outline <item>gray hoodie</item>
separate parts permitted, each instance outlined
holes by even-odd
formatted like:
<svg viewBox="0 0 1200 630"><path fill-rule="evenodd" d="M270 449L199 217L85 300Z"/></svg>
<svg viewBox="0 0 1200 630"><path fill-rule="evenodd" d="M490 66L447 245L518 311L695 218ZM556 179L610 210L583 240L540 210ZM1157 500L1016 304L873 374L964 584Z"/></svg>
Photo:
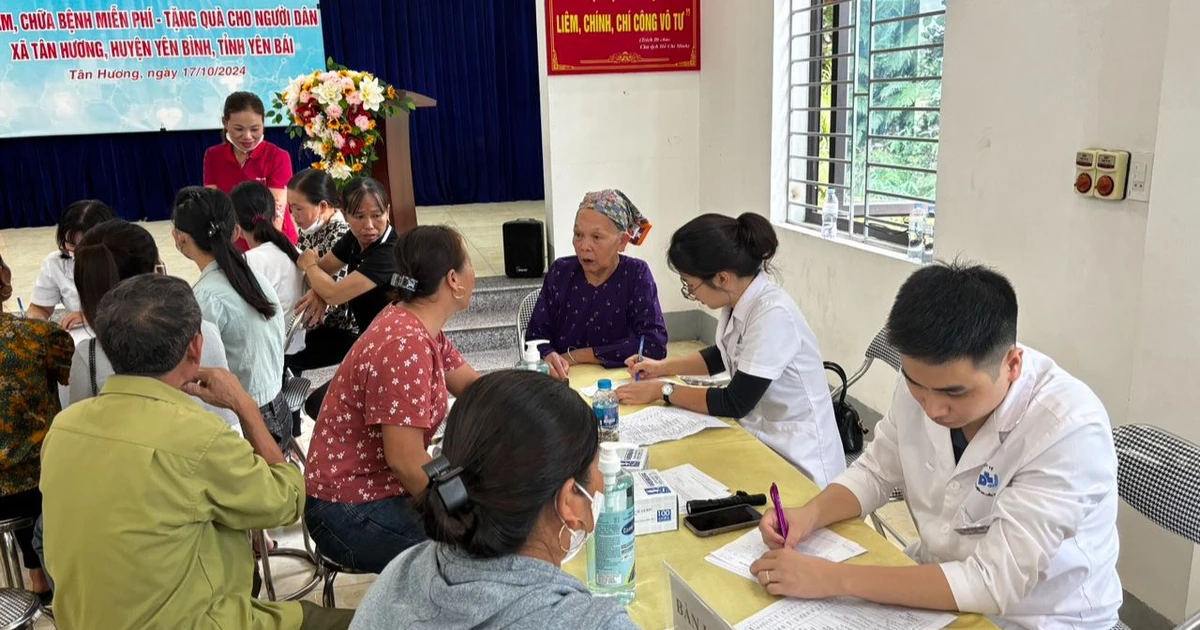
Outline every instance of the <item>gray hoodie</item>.
<svg viewBox="0 0 1200 630"><path fill-rule="evenodd" d="M543 561L516 555L495 559L474 559L444 544L425 542L407 550L390 563L360 603L350 630L550 630L559 628L577 630L630 630L638 628L619 605L612 601L591 596L583 584L557 567Z"/></svg>

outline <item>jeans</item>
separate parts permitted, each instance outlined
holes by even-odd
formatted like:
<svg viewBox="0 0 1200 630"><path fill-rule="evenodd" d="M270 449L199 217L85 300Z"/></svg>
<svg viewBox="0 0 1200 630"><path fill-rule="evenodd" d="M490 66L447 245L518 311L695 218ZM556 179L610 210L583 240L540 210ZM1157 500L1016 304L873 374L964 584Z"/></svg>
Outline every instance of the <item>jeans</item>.
<svg viewBox="0 0 1200 630"><path fill-rule="evenodd" d="M368 573L380 573L392 559L408 548L426 540L423 528L407 497L393 497L360 504L328 502L309 496L306 502L305 515L311 536L321 554L345 567Z"/></svg>

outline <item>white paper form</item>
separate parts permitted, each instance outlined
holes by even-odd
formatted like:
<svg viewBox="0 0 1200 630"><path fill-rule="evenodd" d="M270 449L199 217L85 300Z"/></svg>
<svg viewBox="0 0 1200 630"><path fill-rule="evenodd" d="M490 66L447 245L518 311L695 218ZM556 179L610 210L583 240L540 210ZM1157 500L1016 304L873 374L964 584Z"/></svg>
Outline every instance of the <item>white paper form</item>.
<svg viewBox="0 0 1200 630"><path fill-rule="evenodd" d="M770 550L763 542L759 531L755 529L748 532L736 540L706 556L707 561L749 580L758 581L750 572L750 566ZM866 548L827 529L820 529L796 547L798 552L836 562L841 562L866 553Z"/></svg>
<svg viewBox="0 0 1200 630"><path fill-rule="evenodd" d="M622 442L646 446L660 442L678 440L709 428L729 428L728 424L717 418L674 407L650 407L641 411L620 418L620 436Z"/></svg>
<svg viewBox="0 0 1200 630"><path fill-rule="evenodd" d="M679 497L679 501L682 507L689 501L708 499L724 498L730 495L728 488L691 464L685 464L660 472L669 485Z"/></svg>
<svg viewBox="0 0 1200 630"><path fill-rule="evenodd" d="M590 386L586 386L579 389L579 392L587 398L594 398L599 389L598 383ZM630 384L633 380L625 379L620 380L612 380L612 389L616 390L626 385Z"/></svg>
<svg viewBox="0 0 1200 630"><path fill-rule="evenodd" d="M850 598L837 598L825 600L804 600L784 598L735 626L735 630L937 630L953 622L957 618L952 614L887 606Z"/></svg>

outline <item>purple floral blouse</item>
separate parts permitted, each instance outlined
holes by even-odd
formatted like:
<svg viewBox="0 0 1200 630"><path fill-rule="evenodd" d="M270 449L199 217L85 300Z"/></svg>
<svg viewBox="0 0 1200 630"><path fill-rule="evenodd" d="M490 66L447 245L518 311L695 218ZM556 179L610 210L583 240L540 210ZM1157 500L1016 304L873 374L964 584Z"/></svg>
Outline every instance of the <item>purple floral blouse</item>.
<svg viewBox="0 0 1200 630"><path fill-rule="evenodd" d="M544 281L542 290L526 332L526 340L547 339L551 343L540 347L543 356L555 351L565 355L569 349L591 348L606 368L621 367L627 358L637 354L642 337L645 336L644 357L661 359L666 357L667 332L657 293L657 287L649 267L644 261L622 255L613 274L600 286L594 287L587 282L583 269L575 256L562 257L553 263Z"/></svg>

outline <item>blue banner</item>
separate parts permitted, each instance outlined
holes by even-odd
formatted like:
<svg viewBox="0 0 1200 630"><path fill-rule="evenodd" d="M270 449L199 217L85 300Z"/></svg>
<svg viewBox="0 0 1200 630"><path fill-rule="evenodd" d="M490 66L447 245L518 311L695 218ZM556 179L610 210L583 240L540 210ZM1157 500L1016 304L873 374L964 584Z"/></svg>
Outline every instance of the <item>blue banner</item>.
<svg viewBox="0 0 1200 630"><path fill-rule="evenodd" d="M225 96L239 90L256 92L270 109L271 95L283 89L293 77L325 67L320 18L316 0L5 0L0 7L0 137L97 134L123 132L220 128Z"/></svg>

